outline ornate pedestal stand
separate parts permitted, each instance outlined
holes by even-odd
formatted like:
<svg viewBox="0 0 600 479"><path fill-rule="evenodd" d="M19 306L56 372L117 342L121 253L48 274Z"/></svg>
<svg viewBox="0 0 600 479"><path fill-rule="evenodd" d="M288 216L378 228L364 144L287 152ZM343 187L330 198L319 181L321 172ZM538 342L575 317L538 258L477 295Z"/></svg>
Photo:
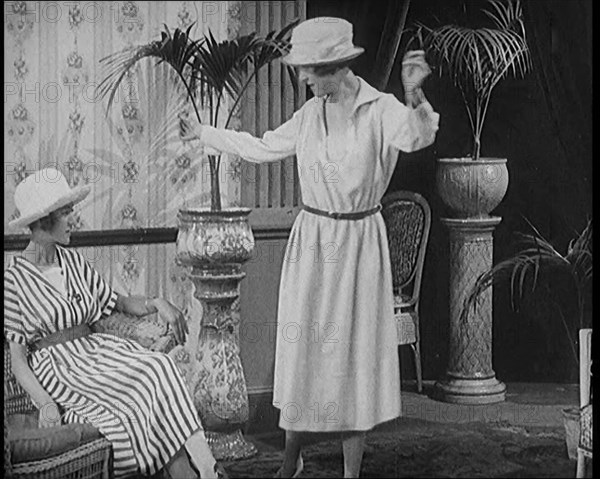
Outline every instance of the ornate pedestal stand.
<svg viewBox="0 0 600 479"><path fill-rule="evenodd" d="M195 285L194 297L202 304L202 317L197 345L192 352L195 357L187 371L186 378L205 430L208 442L217 460L243 459L258 454L255 446L244 439L242 429L249 416L249 403L244 373L240 357L239 340L240 311L239 304L239 285L245 275L241 270L242 264L250 258L254 247L254 239L248 221L249 208L217 212L192 210L181 210L179 216L180 224L177 242L177 262L191 267L189 278Z"/></svg>
<svg viewBox="0 0 600 479"><path fill-rule="evenodd" d="M241 459L253 456L258 452L254 445L246 441L242 435L241 428L249 417L249 405L244 373L239 354L239 327L240 321L239 298L239 284L246 274L240 271L241 265L224 270L201 270L193 269L190 276L195 286L194 296L201 302L203 309L202 324L196 354L198 367L191 377L194 385L193 399L204 425L209 444L217 460Z"/></svg>
<svg viewBox="0 0 600 479"><path fill-rule="evenodd" d="M449 228L450 236L450 327L449 362L445 378L435 384L434 394L437 399L446 402L468 404L489 404L505 400L505 385L496 379L492 366L492 288L481 294L475 313L471 312L466 322L460 322L460 316L465 298L479 275L491 267L493 259L493 230L501 221L501 217L459 219L444 218L440 220Z"/></svg>

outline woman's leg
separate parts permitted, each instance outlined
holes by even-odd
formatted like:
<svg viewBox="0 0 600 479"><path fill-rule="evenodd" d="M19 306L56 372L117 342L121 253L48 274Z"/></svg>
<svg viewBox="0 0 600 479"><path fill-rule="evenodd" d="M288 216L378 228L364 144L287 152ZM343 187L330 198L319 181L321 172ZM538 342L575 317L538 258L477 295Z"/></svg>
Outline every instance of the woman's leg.
<svg viewBox="0 0 600 479"><path fill-rule="evenodd" d="M167 471L169 476L174 479L197 479L197 474L193 469L190 464L184 447L182 447L165 467Z"/></svg>
<svg viewBox="0 0 600 479"><path fill-rule="evenodd" d="M342 437L344 464L344 478L357 478L359 477L364 449L366 433L362 431L358 432L343 433Z"/></svg>
<svg viewBox="0 0 600 479"><path fill-rule="evenodd" d="M301 432L287 430L286 435L284 459L283 465L278 472L278 477L286 478L287 477L292 477L296 469L297 462L299 457L304 440L305 435Z"/></svg>
<svg viewBox="0 0 600 479"><path fill-rule="evenodd" d="M216 468L217 464L208 444L203 430L199 429L185 442L185 447L194 465L200 474L200 478L217 478Z"/></svg>

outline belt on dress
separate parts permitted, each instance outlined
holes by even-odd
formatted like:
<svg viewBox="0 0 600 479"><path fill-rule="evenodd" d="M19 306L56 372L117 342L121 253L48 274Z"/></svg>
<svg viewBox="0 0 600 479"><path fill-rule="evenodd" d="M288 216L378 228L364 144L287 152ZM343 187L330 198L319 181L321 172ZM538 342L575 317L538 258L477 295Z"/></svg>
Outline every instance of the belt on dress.
<svg viewBox="0 0 600 479"><path fill-rule="evenodd" d="M311 206L303 206L303 209L310 213L317 215L328 217L333 219L346 220L359 220L377 213L382 209L382 205L380 204L375 207L365 211L348 213L329 212L310 207Z"/></svg>
<svg viewBox="0 0 600 479"><path fill-rule="evenodd" d="M90 326L87 324L81 324L55 332L40 339L32 344L31 348L34 352L48 347L66 343L86 336L92 333Z"/></svg>

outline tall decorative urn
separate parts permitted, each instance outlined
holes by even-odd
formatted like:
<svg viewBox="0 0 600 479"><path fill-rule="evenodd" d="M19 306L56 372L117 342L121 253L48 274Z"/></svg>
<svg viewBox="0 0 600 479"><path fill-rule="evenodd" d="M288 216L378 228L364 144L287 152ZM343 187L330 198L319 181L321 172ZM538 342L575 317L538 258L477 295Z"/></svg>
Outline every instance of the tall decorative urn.
<svg viewBox="0 0 600 479"><path fill-rule="evenodd" d="M454 159L439 159L436 180L439 195L452 216L440 220L449 229L450 273L449 285L450 301L449 356L445 378L434 385L434 396L444 402L471 404L489 404L505 400L505 385L496 379L492 364L492 287L480 297L478 307L470 313L466 322L460 319L465 298L478 277L493 265L493 231L502 218L488 214L503 200L508 186L508 172L505 159L483 158L476 160L469 158Z"/></svg>
<svg viewBox="0 0 600 479"><path fill-rule="evenodd" d="M249 405L245 377L240 357L239 338L240 311L239 286L245 275L241 270L243 264L250 259L254 248L254 238L248 220L251 210L246 208L230 208L219 211L203 209L183 209L178 212L179 226L176 247L176 261L181 265L188 267L189 278L195 287L194 296L202 306L202 316L197 344L193 370L189 371L187 377L194 401L204 427L209 444L217 460L227 460L247 458L257 454L256 446L246 441L242 434L242 427L249 417Z"/></svg>

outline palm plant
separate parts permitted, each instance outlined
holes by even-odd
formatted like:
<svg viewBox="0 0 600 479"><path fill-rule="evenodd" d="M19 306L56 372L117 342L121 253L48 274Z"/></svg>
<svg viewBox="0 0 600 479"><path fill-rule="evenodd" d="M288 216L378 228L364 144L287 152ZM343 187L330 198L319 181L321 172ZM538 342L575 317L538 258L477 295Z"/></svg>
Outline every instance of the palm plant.
<svg viewBox="0 0 600 479"><path fill-rule="evenodd" d="M421 50L425 50L432 63L437 66L440 76L446 71L454 83L459 89L468 114L473 137L472 160L479 160L481 148L481 137L492 92L499 81L511 74L515 76L523 76L531 69L531 59L526 39L524 21L520 0L509 0L505 2L498 0L488 0L491 9L483 9L483 13L492 21L493 27L470 28L453 24L430 28L419 22L412 41L419 40Z"/></svg>
<svg viewBox="0 0 600 479"><path fill-rule="evenodd" d="M192 106L198 121L219 127L219 118L227 96L233 101L223 127L228 128L233 115L238 107L245 92L261 68L284 55L288 49L288 37L292 28L299 22L296 20L278 31L273 31L261 38L254 32L236 39L218 42L210 32L199 40L191 40L190 34L193 24L184 31L178 28L172 33L166 25L160 39L145 45L130 47L101 59L106 67L106 74L99 87L100 97L105 98L108 94L108 111L111 107L120 84L142 59L153 58L158 60L157 64L167 64L172 70L178 87L183 87L186 98ZM211 183L211 211L221 211L221 199L219 179L219 171L221 156L208 155ZM208 118L203 121L200 112L203 108L208 110ZM295 86L295 77L293 69L289 67L287 69Z"/></svg>
<svg viewBox="0 0 600 479"><path fill-rule="evenodd" d="M510 279L512 308L516 310L518 300L524 297L526 290L526 284L530 284L531 292L535 289L541 274L545 274L548 279L557 278L562 272L568 276L576 291L575 304L577 311L576 323L569 323L563 313L564 304L560 304L551 293L547 298L556 305L576 360L578 355L571 329L577 330L591 326L590 318L586 314L586 300L592 280L593 270L592 245L592 220L589 220L581 233L569 243L566 254L562 254L531 225L534 234L518 234L523 247L518 254L499 263L480 276L467 296L462 310L460 320L467 321L469 312L476 309L479 296L492 285Z"/></svg>

